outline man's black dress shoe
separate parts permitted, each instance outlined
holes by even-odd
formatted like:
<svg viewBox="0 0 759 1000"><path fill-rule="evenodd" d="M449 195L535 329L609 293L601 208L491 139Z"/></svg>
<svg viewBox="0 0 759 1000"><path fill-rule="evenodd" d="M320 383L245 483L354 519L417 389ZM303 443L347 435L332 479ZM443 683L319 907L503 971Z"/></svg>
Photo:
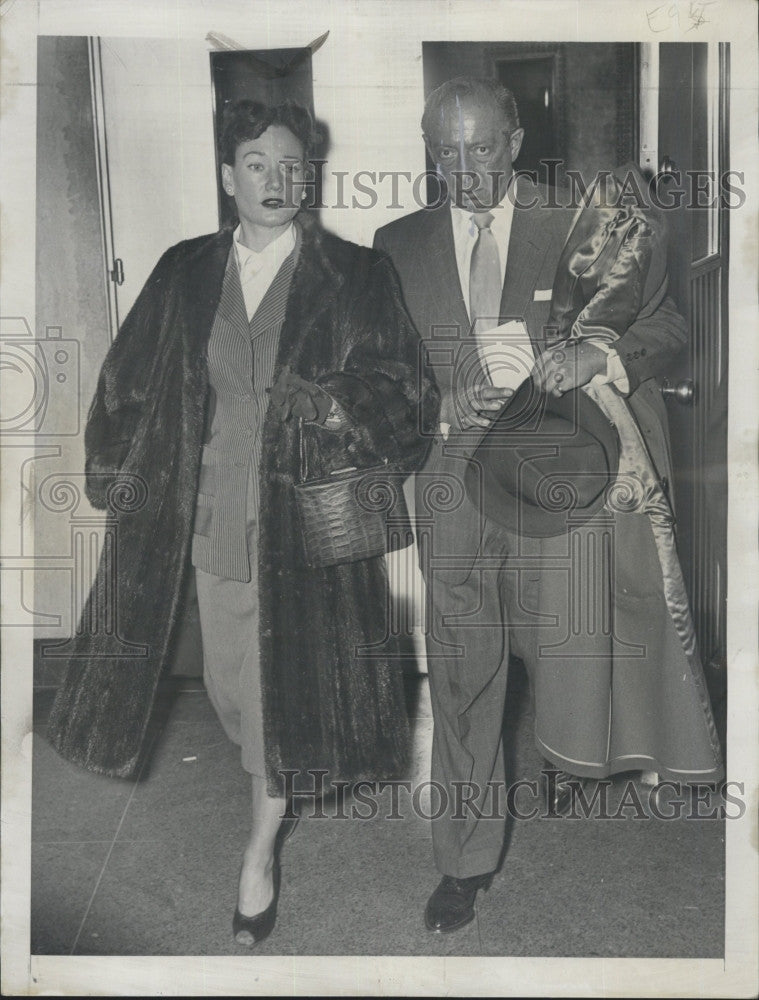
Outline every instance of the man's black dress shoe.
<svg viewBox="0 0 759 1000"><path fill-rule="evenodd" d="M477 892L480 888L487 890L492 882L493 873L463 878L444 876L428 901L425 911L425 924L428 929L435 932L450 932L464 926L473 920L475 914L474 905Z"/></svg>

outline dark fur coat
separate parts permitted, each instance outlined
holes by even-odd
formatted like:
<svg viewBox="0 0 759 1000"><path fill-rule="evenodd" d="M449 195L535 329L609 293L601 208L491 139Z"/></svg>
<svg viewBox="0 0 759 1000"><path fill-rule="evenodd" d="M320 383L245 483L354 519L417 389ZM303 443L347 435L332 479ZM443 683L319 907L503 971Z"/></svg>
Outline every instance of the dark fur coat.
<svg viewBox="0 0 759 1000"><path fill-rule="evenodd" d="M86 430L88 496L95 507L109 508L122 491L115 554L105 550L82 622L88 621L94 601L115 601L112 631L79 628L50 720L49 737L60 754L92 770L114 776L133 777L142 757L158 682L167 665L181 612L182 583L187 573L208 390L206 351L231 243L231 229L178 244L163 255L125 321L103 365ZM407 728L399 667L386 653L386 577L382 558L317 570L305 566L293 489L300 468L296 422L282 423L270 408L265 419L261 482L259 579L261 667L269 791L279 790L281 769L328 768L330 780L394 774L403 765ZM347 466L368 467L385 460L410 473L422 464L438 412L438 388L420 372L419 338L406 312L392 266L374 251L339 240L301 216L302 241L281 334L275 376L286 363L307 380L317 381L345 408L354 426L343 436L308 427L311 476ZM374 645L373 656L357 656L357 648ZM130 655L124 655L124 643L135 643ZM134 489L131 506L122 495Z"/></svg>

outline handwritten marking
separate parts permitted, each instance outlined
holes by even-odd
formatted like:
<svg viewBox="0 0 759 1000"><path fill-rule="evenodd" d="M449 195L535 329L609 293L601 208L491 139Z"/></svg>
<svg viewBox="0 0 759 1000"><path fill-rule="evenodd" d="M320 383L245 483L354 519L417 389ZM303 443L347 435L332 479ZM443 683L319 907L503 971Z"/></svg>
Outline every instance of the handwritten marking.
<svg viewBox="0 0 759 1000"><path fill-rule="evenodd" d="M689 17L692 22L687 31L700 27L703 23L709 23L708 19L703 15L706 8L714 4L717 0L698 0L698 2L691 0L689 7Z"/></svg>
<svg viewBox="0 0 759 1000"><path fill-rule="evenodd" d="M680 11L680 3L670 3L661 4L648 10L646 14L649 29L654 33L661 33L669 30L673 23L681 28ZM686 33L710 22L706 15L707 8L713 6L718 0L690 0L687 13L687 18L690 23L686 29Z"/></svg>

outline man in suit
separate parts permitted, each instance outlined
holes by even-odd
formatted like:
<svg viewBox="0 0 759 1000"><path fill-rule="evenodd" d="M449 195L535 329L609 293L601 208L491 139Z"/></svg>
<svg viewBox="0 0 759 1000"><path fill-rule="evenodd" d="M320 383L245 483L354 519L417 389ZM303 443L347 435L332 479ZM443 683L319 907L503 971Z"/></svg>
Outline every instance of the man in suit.
<svg viewBox="0 0 759 1000"><path fill-rule="evenodd" d="M503 849L505 823L502 724L510 650L524 660L530 676L536 715L536 742L544 758L562 772L544 793L555 812L565 807L563 780L572 775L597 778L625 768L625 744L619 752L610 743L611 637L592 620L609 599L609 584L603 585L579 631L567 627L572 603L567 562L567 536L537 540L517 537L494 524L467 498L463 487L465 470L480 438L521 380L532 374L540 388L558 394L598 380L611 382L635 407L648 450L666 467L668 452L664 407L654 378L685 343L685 323L665 295L645 319L638 318L612 347L586 340L562 351L543 354L556 267L574 218L574 208L558 208L554 192L513 171L524 133L512 93L490 79L458 78L443 85L428 97L422 121L423 139L449 195L445 203L400 218L376 232L375 246L390 256L400 277L405 302L422 338L442 396L441 423L424 469L417 475L416 499L421 559L427 590L427 654L434 722L431 777L449 792L445 810L433 822L433 857L443 877L427 903L424 920L431 931L452 931L473 919L476 891L489 885ZM593 523L577 532L584 552L594 552ZM571 639L566 658L543 655L547 646L561 646L562 637ZM493 327L502 330L496 354L488 346ZM626 635L620 647L635 645Z"/></svg>

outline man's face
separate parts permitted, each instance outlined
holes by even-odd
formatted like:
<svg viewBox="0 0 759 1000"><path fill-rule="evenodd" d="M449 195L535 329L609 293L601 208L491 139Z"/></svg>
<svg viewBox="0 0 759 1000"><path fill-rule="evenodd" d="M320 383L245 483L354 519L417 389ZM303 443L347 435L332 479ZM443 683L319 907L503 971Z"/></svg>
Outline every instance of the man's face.
<svg viewBox="0 0 759 1000"><path fill-rule="evenodd" d="M425 138L428 150L438 170L448 184L449 196L458 206L474 212L486 212L500 201L508 185L524 134L521 128L510 132L505 116L492 102L485 99L462 98L453 100L442 106L438 121Z"/></svg>

